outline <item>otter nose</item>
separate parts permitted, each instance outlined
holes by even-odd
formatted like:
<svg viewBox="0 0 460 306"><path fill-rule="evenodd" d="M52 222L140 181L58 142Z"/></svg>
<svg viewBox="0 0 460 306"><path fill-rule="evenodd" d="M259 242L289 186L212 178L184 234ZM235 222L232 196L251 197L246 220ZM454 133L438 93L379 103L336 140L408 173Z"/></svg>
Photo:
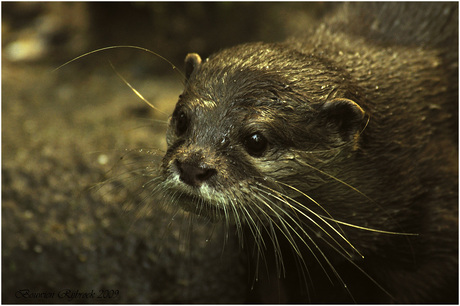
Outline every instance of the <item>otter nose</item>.
<svg viewBox="0 0 460 306"><path fill-rule="evenodd" d="M201 163L197 163L192 161L187 161L181 162L178 160L176 160L176 165L179 171L179 176L182 181L187 184L194 187L198 187L202 185L202 183L208 180L217 173L216 169L210 167Z"/></svg>

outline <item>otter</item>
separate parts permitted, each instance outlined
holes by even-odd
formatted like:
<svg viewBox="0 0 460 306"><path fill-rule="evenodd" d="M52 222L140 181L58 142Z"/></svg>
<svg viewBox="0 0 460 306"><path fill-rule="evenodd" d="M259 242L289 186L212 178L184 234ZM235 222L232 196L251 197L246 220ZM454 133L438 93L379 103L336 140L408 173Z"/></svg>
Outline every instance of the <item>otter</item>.
<svg viewBox="0 0 460 306"><path fill-rule="evenodd" d="M458 3L453 3L347 4L318 28L309 30L304 36L278 43L248 43L222 50L203 60L198 54L190 53L185 60L186 84L171 117L166 137L168 148L161 162L157 191L162 191L161 198L211 220L225 222L241 240L243 248L248 254L251 277L248 286L248 302L377 303L458 303L458 27Z"/></svg>

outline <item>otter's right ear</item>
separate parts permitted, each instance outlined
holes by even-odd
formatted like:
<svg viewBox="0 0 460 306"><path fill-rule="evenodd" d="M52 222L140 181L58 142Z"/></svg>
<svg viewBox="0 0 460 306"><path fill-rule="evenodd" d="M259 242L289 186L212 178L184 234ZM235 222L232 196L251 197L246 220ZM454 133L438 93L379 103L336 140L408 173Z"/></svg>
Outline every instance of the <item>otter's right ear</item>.
<svg viewBox="0 0 460 306"><path fill-rule="evenodd" d="M321 108L320 115L332 133L340 135L343 141L349 141L355 138L360 131L362 129L365 117L365 112L359 105L350 99L342 98L337 98L326 102Z"/></svg>
<svg viewBox="0 0 460 306"><path fill-rule="evenodd" d="M201 57L196 53L188 53L185 59L185 72L186 80L188 80L190 76L193 72L195 70L201 65Z"/></svg>

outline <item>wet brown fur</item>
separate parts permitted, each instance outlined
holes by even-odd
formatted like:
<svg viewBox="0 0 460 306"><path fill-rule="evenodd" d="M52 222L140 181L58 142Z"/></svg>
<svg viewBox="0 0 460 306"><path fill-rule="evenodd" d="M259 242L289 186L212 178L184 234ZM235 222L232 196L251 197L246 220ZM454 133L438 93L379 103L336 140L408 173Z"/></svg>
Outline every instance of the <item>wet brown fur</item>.
<svg viewBox="0 0 460 306"><path fill-rule="evenodd" d="M172 117L168 137L168 150L163 160L161 189L171 196L173 202L193 211L234 225L253 261L250 266L257 279L249 288L249 302L338 302L458 303L458 144L457 140L458 116L458 4L395 4L349 6L301 39L297 38L283 43L251 43L220 51L202 62L198 55L188 55L187 82ZM247 148L248 135L263 134L269 144L260 156Z"/></svg>

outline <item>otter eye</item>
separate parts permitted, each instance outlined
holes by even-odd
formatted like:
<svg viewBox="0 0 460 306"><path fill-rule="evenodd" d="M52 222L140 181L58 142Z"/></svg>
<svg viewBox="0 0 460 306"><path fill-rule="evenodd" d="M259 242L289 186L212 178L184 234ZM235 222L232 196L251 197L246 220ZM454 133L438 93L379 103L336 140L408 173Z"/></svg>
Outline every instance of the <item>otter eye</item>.
<svg viewBox="0 0 460 306"><path fill-rule="evenodd" d="M175 121L175 131L177 136L180 136L184 134L187 130L189 122L187 115L182 111L176 111L173 116Z"/></svg>
<svg viewBox="0 0 460 306"><path fill-rule="evenodd" d="M252 156L257 157L261 157L264 153L266 150L268 146L268 140L260 133L253 133L244 139L243 143L248 153Z"/></svg>

